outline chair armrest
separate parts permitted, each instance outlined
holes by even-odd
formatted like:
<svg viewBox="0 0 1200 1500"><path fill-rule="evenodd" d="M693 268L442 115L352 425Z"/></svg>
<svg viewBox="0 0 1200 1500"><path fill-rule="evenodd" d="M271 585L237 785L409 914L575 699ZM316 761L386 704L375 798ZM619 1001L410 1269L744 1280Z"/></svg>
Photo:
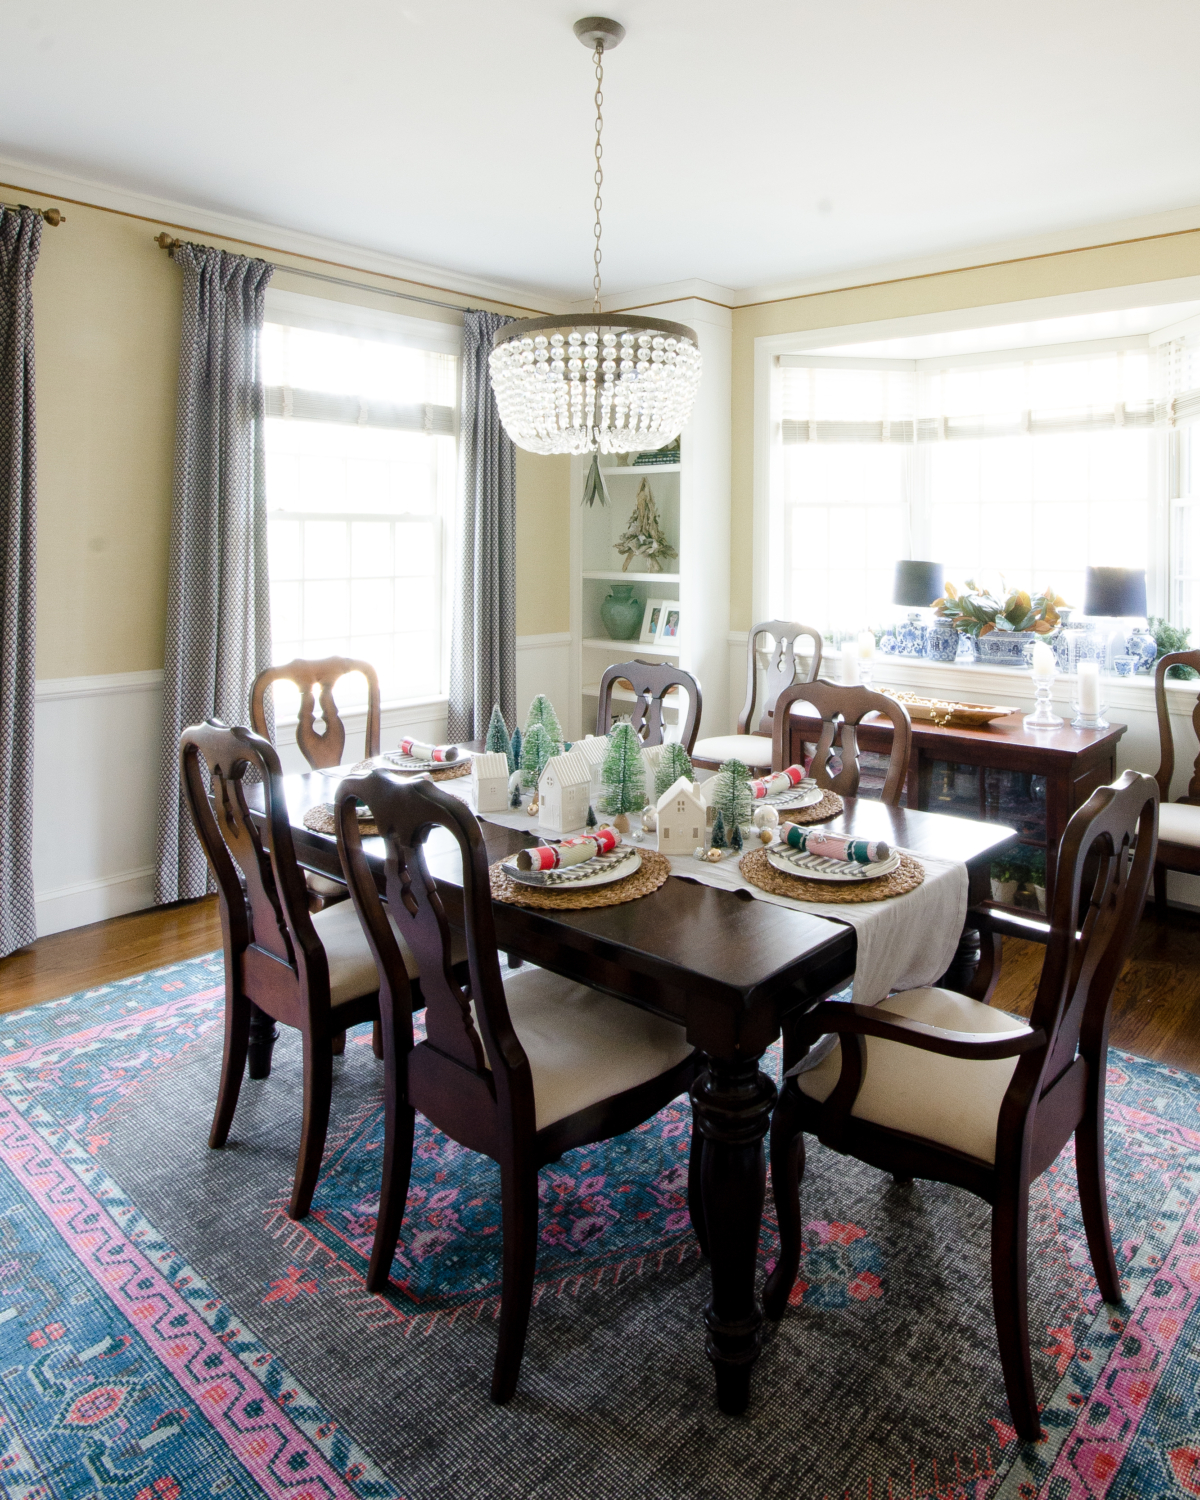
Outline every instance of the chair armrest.
<svg viewBox="0 0 1200 1500"><path fill-rule="evenodd" d="M941 1055L969 1060L985 1061L1006 1059L1037 1050L1046 1044L1046 1036L1041 1028L1028 1031L1000 1033L967 1033L947 1030L879 1011L877 1007L866 1007L844 1002L826 1001L805 1016L797 1034L797 1043L808 1046L823 1034L873 1036Z"/></svg>

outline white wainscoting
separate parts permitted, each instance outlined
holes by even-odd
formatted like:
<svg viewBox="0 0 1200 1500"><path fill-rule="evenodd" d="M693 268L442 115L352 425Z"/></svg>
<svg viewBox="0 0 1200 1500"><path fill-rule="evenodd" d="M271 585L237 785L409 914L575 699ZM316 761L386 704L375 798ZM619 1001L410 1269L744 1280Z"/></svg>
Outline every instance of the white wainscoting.
<svg viewBox="0 0 1200 1500"><path fill-rule="evenodd" d="M143 909L153 905L162 671L39 680L36 692L34 816L34 884L39 935L45 935ZM522 719L534 694L545 691L558 706L568 703L569 635L561 634L517 637L517 698ZM382 746L391 749L405 733L437 743L446 736L446 699L438 698L384 707L382 715ZM277 725L277 741L284 772L302 771L306 766L295 744L295 721ZM359 745L365 732L365 712L345 714L348 747Z"/></svg>
<svg viewBox="0 0 1200 1500"><path fill-rule="evenodd" d="M546 634L518 636L516 640L516 693L518 720L523 725L531 701L539 693L545 693L557 709L565 736L575 739L594 726L582 727L572 720L572 709L577 715L578 707L570 704L570 688L569 683L571 634L567 632Z"/></svg>

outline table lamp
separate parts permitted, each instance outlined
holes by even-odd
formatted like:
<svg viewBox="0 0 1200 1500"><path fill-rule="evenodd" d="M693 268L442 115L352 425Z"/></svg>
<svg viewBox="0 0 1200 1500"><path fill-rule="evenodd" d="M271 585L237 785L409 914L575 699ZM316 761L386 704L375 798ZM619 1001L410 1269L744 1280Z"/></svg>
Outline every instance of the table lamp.
<svg viewBox="0 0 1200 1500"><path fill-rule="evenodd" d="M909 607L910 612L906 622L899 630L899 654L907 656L919 656L924 653L928 626L920 611L929 609L935 600L944 595L944 569L942 564L928 561L912 560L898 560L895 567L893 594L893 604Z"/></svg>
<svg viewBox="0 0 1200 1500"><path fill-rule="evenodd" d="M1145 620L1147 612L1146 577L1145 569L1089 566L1086 571L1085 591L1083 613L1087 616L1117 620ZM1105 654L1105 666L1112 670L1115 655L1125 654L1126 631L1115 626L1109 633Z"/></svg>

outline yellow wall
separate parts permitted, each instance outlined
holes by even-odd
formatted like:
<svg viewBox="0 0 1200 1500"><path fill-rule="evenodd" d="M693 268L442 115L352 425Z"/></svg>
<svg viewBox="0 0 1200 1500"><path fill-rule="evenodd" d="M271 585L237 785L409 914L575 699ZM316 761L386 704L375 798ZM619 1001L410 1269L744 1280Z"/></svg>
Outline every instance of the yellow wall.
<svg viewBox="0 0 1200 1500"><path fill-rule="evenodd" d="M162 666L180 316L180 272L152 239L159 230L385 287L406 288L406 283L140 218L46 197L14 184L0 184L3 198L65 209L66 223L45 229L34 284L37 377L39 546L37 676L55 678L139 671ZM517 472L517 631L524 635L568 630L569 460L519 454ZM455 314L276 273L273 285L445 321ZM414 292L518 313L526 311L413 286Z"/></svg>
<svg viewBox="0 0 1200 1500"><path fill-rule="evenodd" d="M1018 301L1200 274L1200 232L1190 232L841 290L735 309L733 315L733 458L731 552L731 629L747 630L752 622L754 340L759 337Z"/></svg>

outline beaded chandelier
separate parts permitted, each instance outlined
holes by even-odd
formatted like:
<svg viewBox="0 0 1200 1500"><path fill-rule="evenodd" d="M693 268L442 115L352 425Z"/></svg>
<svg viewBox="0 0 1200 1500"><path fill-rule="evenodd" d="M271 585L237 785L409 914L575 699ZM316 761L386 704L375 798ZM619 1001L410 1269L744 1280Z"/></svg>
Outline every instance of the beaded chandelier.
<svg viewBox="0 0 1200 1500"><path fill-rule="evenodd" d="M619 22L593 16L574 23L575 35L592 49L596 74L595 199L593 305L592 314L570 318L551 316L518 321L497 331L490 359L491 379L502 423L515 445L538 454L647 451L667 445L688 421L702 371L696 333L687 326L655 318L601 312L601 231L603 58L626 34Z"/></svg>

